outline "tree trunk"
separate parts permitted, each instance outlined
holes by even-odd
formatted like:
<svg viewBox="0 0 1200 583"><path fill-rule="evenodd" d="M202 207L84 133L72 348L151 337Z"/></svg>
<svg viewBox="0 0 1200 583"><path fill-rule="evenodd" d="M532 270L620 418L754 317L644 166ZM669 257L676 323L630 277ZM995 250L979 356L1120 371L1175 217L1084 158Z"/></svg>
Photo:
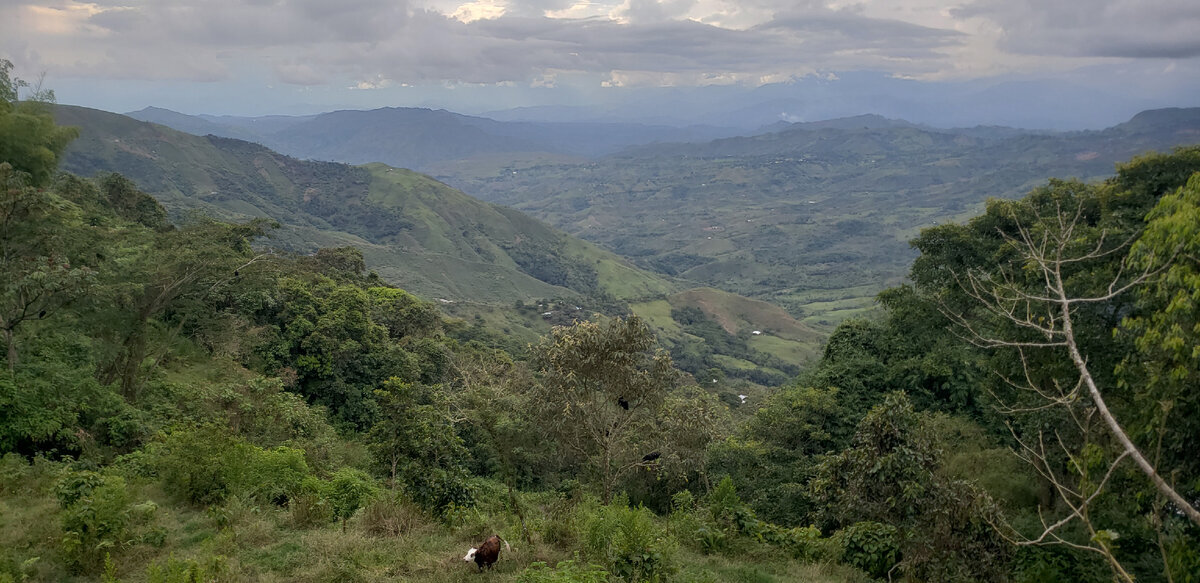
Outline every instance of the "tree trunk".
<svg viewBox="0 0 1200 583"><path fill-rule="evenodd" d="M6 328L3 335L7 346L7 362L9 373L14 372L18 357L17 350L13 333L11 329Z"/></svg>
<svg viewBox="0 0 1200 583"><path fill-rule="evenodd" d="M1141 453L1109 410L1075 341L1071 318L1070 304L1067 300L1061 277L1056 272L1056 281L1063 318L1062 327L1071 359L1084 383L1097 411L1117 440L1141 470L1151 481L1159 492L1173 503L1196 525L1200 525L1200 512L1172 488L1159 474L1156 469Z"/></svg>
<svg viewBox="0 0 1200 583"><path fill-rule="evenodd" d="M611 502L613 486L611 462L611 449L606 447L604 451L603 460L604 469L603 482L603 502L606 506Z"/></svg>

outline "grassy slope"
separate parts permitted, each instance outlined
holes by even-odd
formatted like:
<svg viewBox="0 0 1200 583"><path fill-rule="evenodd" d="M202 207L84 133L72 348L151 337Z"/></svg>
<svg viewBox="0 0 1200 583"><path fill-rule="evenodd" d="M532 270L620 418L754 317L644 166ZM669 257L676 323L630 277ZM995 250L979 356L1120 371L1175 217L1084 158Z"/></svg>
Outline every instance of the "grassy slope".
<svg viewBox="0 0 1200 583"><path fill-rule="evenodd" d="M252 144L220 138L194 136L114 114L63 105L56 110L60 123L81 127L81 135L65 156L64 169L86 175L99 171L118 171L137 181L142 188L158 197L176 217L195 208L227 218L270 217L285 225L277 237L278 244L304 253L321 246L350 244L362 248L369 266L390 281L426 297L497 304L540 298L581 296L581 291L543 282L523 272L505 249L531 241L572 261L594 266L602 289L619 300L675 291L679 286L665 278L633 267L615 255L566 236L522 214L473 199L423 175L374 163L363 168L296 160Z"/></svg>
<svg viewBox="0 0 1200 583"><path fill-rule="evenodd" d="M674 294L663 299L635 303L631 305L632 310L659 330L659 334L668 344L688 334L671 317L671 309L697 307L729 333L746 339L749 346L790 363L806 363L818 357L825 334L792 317L779 306L711 288L697 288ZM722 355L721 362L733 368L752 369L755 365L747 361ZM754 329L763 333L758 335L753 334Z"/></svg>
<svg viewBox="0 0 1200 583"><path fill-rule="evenodd" d="M533 544L523 542L510 523L516 517L487 513L473 514L456 526L446 526L421 515L406 516L408 528L398 536L370 534L361 516L351 520L345 533L336 524L298 529L285 509L230 502L215 512L174 504L153 484L131 485L136 501L152 501L158 505L150 525L166 533L161 548L142 545L118 555L115 574L124 583L148 581L147 569L173 560L179 563L219 556L223 581L286 582L368 581L428 583L471 582L506 583L515 581L520 572L536 560L553 564L573 557L556 546L541 541L537 532ZM0 493L0 545L37 557L24 568L29 581L94 582L98 576L71 576L63 570L55 548L60 534L56 517L60 510L41 479L18 492ZM741 581L757 583L811 582L831 583L865 581L862 575L842 566L803 563L776 556L777 550L763 546L747 556L701 555L688 548L680 549L675 559L680 568L676 581ZM513 552L503 554L493 570L479 574L474 566L460 560L465 551L484 537L481 533L499 532L512 542ZM528 495L526 501L541 515L548 500L545 495ZM229 522L227 527L218 526L216 515Z"/></svg>

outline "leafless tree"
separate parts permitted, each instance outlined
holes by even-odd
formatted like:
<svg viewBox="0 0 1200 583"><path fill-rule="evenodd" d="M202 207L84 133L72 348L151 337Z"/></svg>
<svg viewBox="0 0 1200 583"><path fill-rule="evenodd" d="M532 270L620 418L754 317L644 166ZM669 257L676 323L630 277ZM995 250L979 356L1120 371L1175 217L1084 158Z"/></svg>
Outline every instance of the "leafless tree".
<svg viewBox="0 0 1200 583"><path fill-rule="evenodd" d="M1124 260L1099 294L1075 294L1067 288L1068 274L1081 264L1094 263L1127 249L1132 239L1113 244L1103 231L1088 245L1082 202L1065 209L1062 201L1056 201L1053 215L1047 216L1034 207L1032 220L1022 220L1015 211L1009 211L1016 232L999 232L1018 260L1017 269L972 270L954 275L960 289L986 312L998 317L1008 332L998 332L943 306L943 311L967 340L980 347L1015 350L1020 362L1020 373L1003 379L1008 385L1033 397L1032 404L1015 405L1001 400L1001 412L1012 414L1061 407L1086 445L1104 431L1118 444L1117 454L1100 476L1088 476L1078 444L1068 445L1059 432L1039 431L1036 437L1020 435L1009 426L1018 445L1016 454L1047 480L1070 512L1058 521L1042 516L1042 533L1024 537L1011 528L1001 530L1018 545L1061 544L1104 555L1120 579L1132 582L1133 578L1120 564L1111 552L1111 534L1096 528L1089 517L1089 507L1103 491L1119 465L1129 460L1152 482L1157 491L1191 521L1200 526L1200 512L1174 489L1132 440L1108 406L1077 340L1075 325L1079 306L1107 302L1143 283L1166 268L1171 260L1151 264L1130 273ZM1064 351L1074 369L1075 378L1066 382L1035 382L1029 358L1033 350ZM1063 536L1064 526L1077 522L1089 533L1089 543L1081 544ZM1070 479L1058 461L1064 457L1079 479Z"/></svg>

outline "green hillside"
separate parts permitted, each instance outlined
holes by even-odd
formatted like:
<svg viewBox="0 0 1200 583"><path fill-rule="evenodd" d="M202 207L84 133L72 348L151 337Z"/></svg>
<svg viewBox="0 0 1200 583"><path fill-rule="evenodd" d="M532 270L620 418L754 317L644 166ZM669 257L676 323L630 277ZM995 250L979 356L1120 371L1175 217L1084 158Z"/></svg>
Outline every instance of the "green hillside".
<svg viewBox="0 0 1200 583"><path fill-rule="evenodd" d="M293 159L249 142L211 136L199 137L114 114L84 108L60 106L55 109L59 123L80 127L80 136L64 156L63 169L83 175L104 171L121 172L158 198L176 218L197 209L229 220L260 216L283 224L274 243L302 253L321 247L350 244L362 249L369 266L390 282L429 298L499 304L543 298L607 297L619 300L665 294L677 289L675 282L633 267L615 255L562 234L521 213L474 199L423 175L377 164L361 167Z"/></svg>

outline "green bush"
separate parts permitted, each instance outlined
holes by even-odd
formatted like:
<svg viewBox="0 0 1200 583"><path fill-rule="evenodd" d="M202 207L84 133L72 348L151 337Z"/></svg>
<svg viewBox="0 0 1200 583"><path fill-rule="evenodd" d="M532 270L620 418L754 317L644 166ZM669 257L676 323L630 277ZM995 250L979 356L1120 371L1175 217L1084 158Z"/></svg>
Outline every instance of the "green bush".
<svg viewBox="0 0 1200 583"><path fill-rule="evenodd" d="M763 523L762 537L765 542L786 549L795 558L807 561L814 561L822 558L825 553L824 543L819 529L814 526L786 528L771 524Z"/></svg>
<svg viewBox="0 0 1200 583"><path fill-rule="evenodd" d="M673 541L655 524L653 513L643 507L629 508L622 496L611 505L594 508L580 507L584 514L581 520L582 538L586 558L602 563L610 573L630 582L641 581L657 582L666 580L674 570L671 559L674 551Z"/></svg>
<svg viewBox="0 0 1200 583"><path fill-rule="evenodd" d="M877 578L886 577L891 569L900 561L900 550L897 529L890 525L874 522L858 522L836 533L835 537L840 541L842 550L842 562L860 569Z"/></svg>
<svg viewBox="0 0 1200 583"><path fill-rule="evenodd" d="M431 522L426 513L414 503L393 494L386 494L376 498L364 507L361 518L361 526L363 530L372 535L379 536L399 536L413 531Z"/></svg>
<svg viewBox="0 0 1200 583"><path fill-rule="evenodd" d="M373 479L364 472L353 468L340 468L331 478L325 488L325 497L330 503L334 516L342 520L344 529L346 520L378 493L378 489Z"/></svg>
<svg viewBox="0 0 1200 583"><path fill-rule="evenodd" d="M161 478L164 488L168 493L195 504L206 505L218 504L232 495L278 504L285 504L289 497L299 492L306 477L310 475L303 451L283 446L268 450L249 444L215 427L199 427L173 431L161 442L148 447L146 458L131 465L144 465Z"/></svg>
<svg viewBox="0 0 1200 583"><path fill-rule="evenodd" d="M517 583L607 583L609 573L599 566L590 564L580 564L575 561L562 561L554 569L550 569L545 562L536 562L532 564L518 575Z"/></svg>
<svg viewBox="0 0 1200 583"><path fill-rule="evenodd" d="M117 476L106 476L95 472L86 471L67 474L54 489L64 509L61 519L63 535L61 542L64 556L68 564L73 570L87 572L98 568L107 554L123 545L127 539L127 529L130 523L130 507L131 497L127 491L124 480Z"/></svg>

